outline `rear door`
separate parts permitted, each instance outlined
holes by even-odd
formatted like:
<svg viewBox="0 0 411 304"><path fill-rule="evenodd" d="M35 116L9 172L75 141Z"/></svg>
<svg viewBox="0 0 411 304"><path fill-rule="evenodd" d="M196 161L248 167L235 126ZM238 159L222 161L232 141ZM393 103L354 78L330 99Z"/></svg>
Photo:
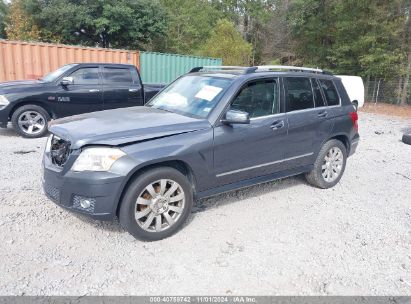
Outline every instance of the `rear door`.
<svg viewBox="0 0 411 304"><path fill-rule="evenodd" d="M270 78L249 82L244 86L231 103L231 109L248 112L250 116L250 124L237 124L229 125L221 124L215 127L214 132L214 168L218 184L226 184L246 179L269 174L283 169L283 164L285 151L284 149L287 138L287 130L285 113L280 113L279 99L280 101L279 86L278 79Z"/></svg>
<svg viewBox="0 0 411 304"><path fill-rule="evenodd" d="M57 91L56 95L60 116L68 116L95 111L99 111L103 109L102 90L102 84L98 66L89 65L91 66L81 67L65 76L73 78L73 83L66 86L59 85Z"/></svg>
<svg viewBox="0 0 411 304"><path fill-rule="evenodd" d="M305 77L284 77L283 79L285 94L285 99L286 113L288 124L288 133L286 157L288 160L288 167L291 168L314 163L316 155L324 140L328 137L332 130L333 125L330 113L318 84L317 79Z"/></svg>
<svg viewBox="0 0 411 304"><path fill-rule="evenodd" d="M125 107L140 106L144 105L143 87L142 87L140 79L135 68L131 67L103 66L103 87L104 91L103 95L104 105L104 109L111 109Z"/></svg>

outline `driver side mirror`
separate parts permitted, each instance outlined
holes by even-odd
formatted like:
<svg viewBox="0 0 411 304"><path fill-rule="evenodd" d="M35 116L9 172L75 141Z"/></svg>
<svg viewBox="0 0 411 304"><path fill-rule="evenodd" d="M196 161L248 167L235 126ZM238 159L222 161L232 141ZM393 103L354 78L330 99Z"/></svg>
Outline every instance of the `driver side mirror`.
<svg viewBox="0 0 411 304"><path fill-rule="evenodd" d="M73 77L64 77L61 82L60 82L62 86L66 86L70 85L74 83L74 81Z"/></svg>
<svg viewBox="0 0 411 304"><path fill-rule="evenodd" d="M225 124L249 124L250 122L249 113L237 110L228 110L221 122Z"/></svg>

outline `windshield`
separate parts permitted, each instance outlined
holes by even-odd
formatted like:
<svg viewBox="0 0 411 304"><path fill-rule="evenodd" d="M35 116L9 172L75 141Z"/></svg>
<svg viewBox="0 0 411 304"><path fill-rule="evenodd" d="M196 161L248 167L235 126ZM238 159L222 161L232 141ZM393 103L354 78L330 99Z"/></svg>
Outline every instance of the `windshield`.
<svg viewBox="0 0 411 304"><path fill-rule="evenodd" d="M167 87L146 105L149 106L184 115L205 118L216 105L221 98L225 91L233 80L228 78L215 77L209 76L186 76L177 80Z"/></svg>
<svg viewBox="0 0 411 304"><path fill-rule="evenodd" d="M45 82L52 82L59 78L60 76L70 69L76 65L77 64L70 64L63 66L56 70L47 74L47 75L40 79L41 80Z"/></svg>

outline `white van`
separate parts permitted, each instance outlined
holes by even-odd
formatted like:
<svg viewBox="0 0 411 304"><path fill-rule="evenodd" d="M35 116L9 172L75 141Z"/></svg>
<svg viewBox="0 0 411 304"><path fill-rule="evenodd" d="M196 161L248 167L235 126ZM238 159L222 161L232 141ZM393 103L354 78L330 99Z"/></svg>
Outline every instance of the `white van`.
<svg viewBox="0 0 411 304"><path fill-rule="evenodd" d="M335 76L340 78L345 88L352 103L354 103L357 108L363 106L364 104L364 86L362 78L358 76L336 75Z"/></svg>

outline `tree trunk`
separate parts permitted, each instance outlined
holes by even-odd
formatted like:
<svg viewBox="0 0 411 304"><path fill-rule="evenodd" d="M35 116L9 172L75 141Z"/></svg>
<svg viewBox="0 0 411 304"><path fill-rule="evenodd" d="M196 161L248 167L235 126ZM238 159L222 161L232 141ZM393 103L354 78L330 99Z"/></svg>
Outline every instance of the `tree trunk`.
<svg viewBox="0 0 411 304"><path fill-rule="evenodd" d="M369 99L369 93L370 79L370 75L367 75L367 80L366 80L364 96L365 101L368 101Z"/></svg>
<svg viewBox="0 0 411 304"><path fill-rule="evenodd" d="M408 94L408 89L411 71L411 53L409 53L408 56L408 62L406 72L404 79L403 89L402 89L400 105L405 105L407 100Z"/></svg>
<svg viewBox="0 0 411 304"><path fill-rule="evenodd" d="M377 104L379 95L380 88L380 84L382 79L380 78L378 81L377 92L376 90L375 104Z"/></svg>

